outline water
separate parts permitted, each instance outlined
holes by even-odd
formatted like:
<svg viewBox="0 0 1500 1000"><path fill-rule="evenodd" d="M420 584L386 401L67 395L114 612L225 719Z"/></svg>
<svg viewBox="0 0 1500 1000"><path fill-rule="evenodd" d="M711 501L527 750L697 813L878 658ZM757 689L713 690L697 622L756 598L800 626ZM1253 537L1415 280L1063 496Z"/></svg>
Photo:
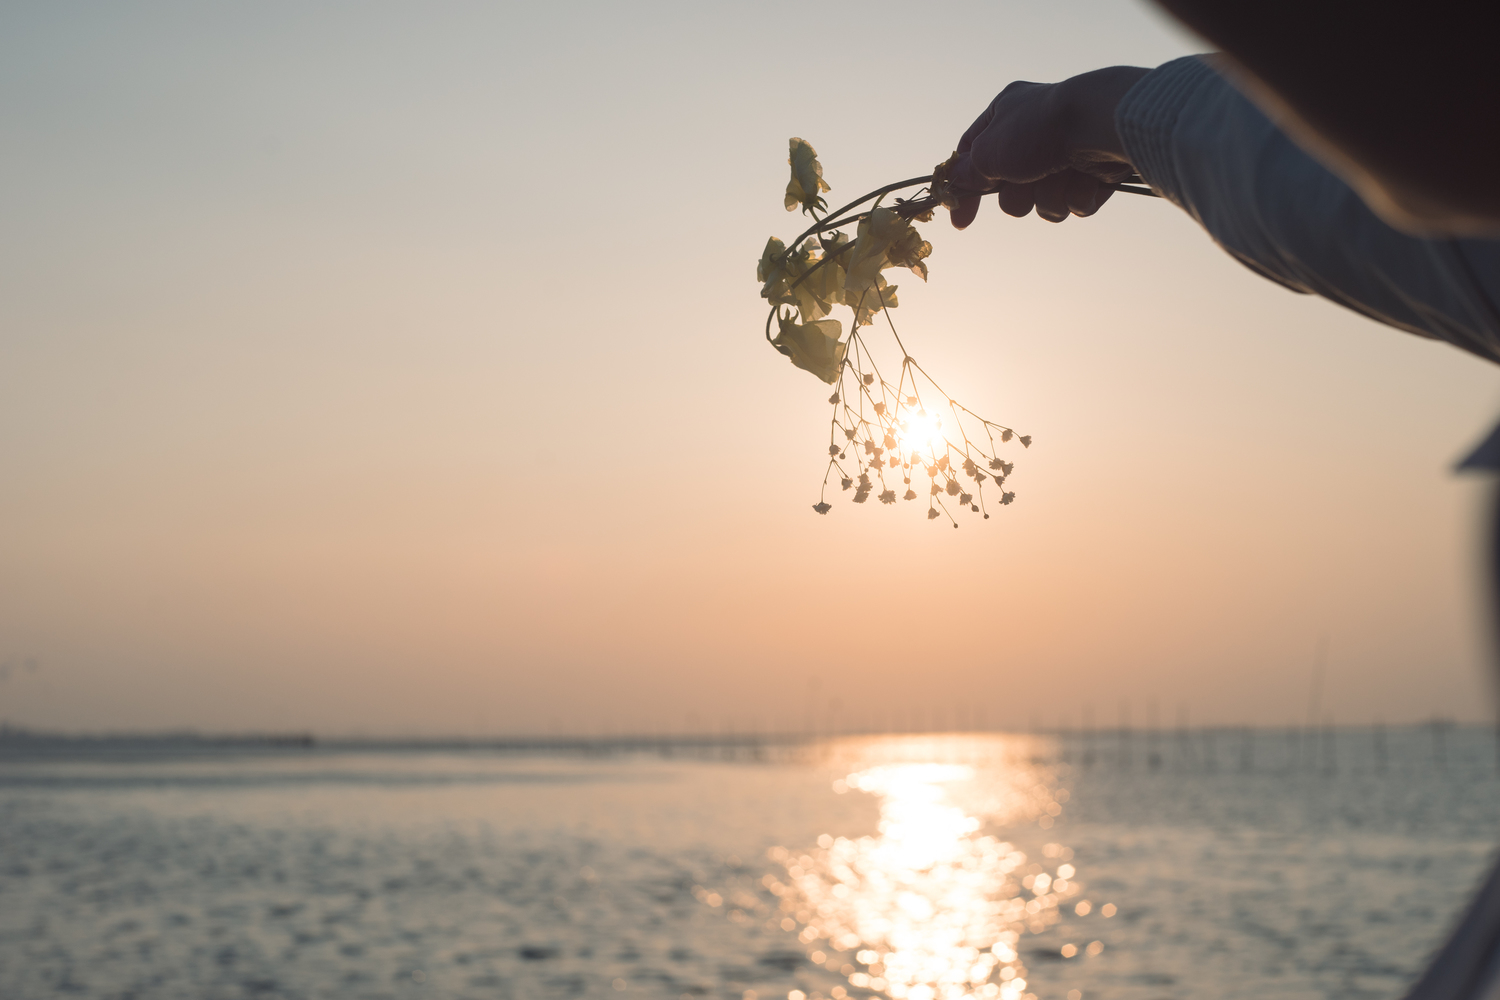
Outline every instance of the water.
<svg viewBox="0 0 1500 1000"><path fill-rule="evenodd" d="M848 738L801 746L585 754L343 747L238 748L166 743L90 747L0 740L0 997L242 998L654 997L1070 1000L1400 997L1494 855L1500 814L1494 735L1481 729L1421 729L1321 734L1210 732L1049 737L955 735Z"/></svg>

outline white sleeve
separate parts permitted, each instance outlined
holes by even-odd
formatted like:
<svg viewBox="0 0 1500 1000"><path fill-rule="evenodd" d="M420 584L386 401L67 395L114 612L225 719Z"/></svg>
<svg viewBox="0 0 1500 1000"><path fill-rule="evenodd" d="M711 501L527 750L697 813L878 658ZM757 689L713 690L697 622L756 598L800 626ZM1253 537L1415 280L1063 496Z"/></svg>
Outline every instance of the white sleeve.
<svg viewBox="0 0 1500 1000"><path fill-rule="evenodd" d="M1254 105L1199 57L1189 57L1166 63L1147 74L1125 95L1115 119L1126 152L1145 181L1195 218L1224 249L1254 271L1291 289L1328 298L1378 321L1423 336L1440 339L1492 361L1500 361L1500 241L1424 239L1394 231L1369 210L1351 188L1297 146Z"/></svg>

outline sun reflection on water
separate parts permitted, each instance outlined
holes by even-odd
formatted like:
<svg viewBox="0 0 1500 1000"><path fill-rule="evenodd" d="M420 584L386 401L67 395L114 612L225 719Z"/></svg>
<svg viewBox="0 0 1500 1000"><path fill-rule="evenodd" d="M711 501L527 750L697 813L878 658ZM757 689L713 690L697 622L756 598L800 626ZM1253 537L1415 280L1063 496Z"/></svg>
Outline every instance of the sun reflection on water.
<svg viewBox="0 0 1500 1000"><path fill-rule="evenodd" d="M890 762L892 748L886 740L880 763L868 760L834 783L836 791L861 792L877 797L880 811L878 835L853 838L821 836L817 847L801 853L777 847L770 856L786 868L786 880L767 876L767 887L780 898L784 929L796 929L813 962L843 976L850 986L832 988L833 1000L876 993L900 1000L960 1000L965 997L1034 1000L1018 945L1023 933L1039 933L1056 921L1063 901L1078 891L1071 851L1059 844L1033 845L1034 858L1013 841L1037 836L1061 810L1050 779L1011 745L1002 756L974 764L915 759L920 753L893 754L909 758Z"/></svg>

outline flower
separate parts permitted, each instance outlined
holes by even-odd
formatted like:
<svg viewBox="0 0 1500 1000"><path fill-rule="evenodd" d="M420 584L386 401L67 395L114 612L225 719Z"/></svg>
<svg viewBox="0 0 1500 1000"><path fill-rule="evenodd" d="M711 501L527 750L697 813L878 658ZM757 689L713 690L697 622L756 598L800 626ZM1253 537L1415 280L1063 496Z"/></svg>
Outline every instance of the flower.
<svg viewBox="0 0 1500 1000"><path fill-rule="evenodd" d="M806 252L802 249L788 257L784 243L776 237L770 237L757 264L757 280L762 282L761 296L776 304L795 304L790 292L790 282L806 270Z"/></svg>
<svg viewBox="0 0 1500 1000"><path fill-rule="evenodd" d="M897 199L894 209L882 207L880 191L859 199L836 217L820 215L828 207L821 194L830 190L814 149L801 138L789 140L790 179L784 200L788 211L799 205L817 221L807 239L790 248L774 236L767 241L756 267L762 297L770 302L770 319L780 327L771 343L797 366L818 376L835 389L827 400L834 409L831 430L844 431L846 444L831 433L823 492L813 509L822 516L832 508L823 498L836 477L857 504L877 495L882 504L895 504L897 491L886 486L885 473L900 468L906 501L919 497L911 482L917 468L929 474L929 519L945 517L958 526L941 495L945 493L988 520L978 501L983 482L991 479L1000 492L1013 466L995 456L997 446L1018 437L1014 430L984 419L955 401L902 348L899 373L881 374L872 347L874 314L897 307L896 288L885 280L883 270L904 266L926 280L932 248L910 221L931 221L930 205L947 200L945 179L938 176L916 200ZM920 402L923 388L950 408L954 431L935 436L917 419L930 417ZM848 306L854 314L847 341L841 323L828 316L838 304ZM855 224L858 228L852 241L839 227ZM1012 503L1015 493L1001 492L1000 505ZM976 485L962 484L959 467ZM1019 436L1023 448L1031 444L1030 436ZM858 208L874 199L867 212Z"/></svg>
<svg viewBox="0 0 1500 1000"><path fill-rule="evenodd" d="M886 252L887 258L891 265L907 267L926 282L929 269L923 260L933 252L931 243L922 239L916 229L908 224L905 231L893 242Z"/></svg>
<svg viewBox="0 0 1500 1000"><path fill-rule="evenodd" d="M824 263L827 245L835 248L847 242L847 235L836 234L836 239L825 245L825 256L814 256L812 251L817 242L810 237L799 251L803 256L800 263L792 263L793 281L788 285L787 304L796 304L804 320L817 320L829 314L834 306L843 302L845 272L837 259Z"/></svg>
<svg viewBox="0 0 1500 1000"><path fill-rule="evenodd" d="M813 147L803 139L794 137L789 140L789 164L791 168L791 178L787 186L784 201L785 209L789 212L800 204L805 214L814 210L826 210L827 204L820 194L832 189L823 179L823 170Z"/></svg>
<svg viewBox="0 0 1500 1000"><path fill-rule="evenodd" d="M847 286L855 293L870 287L881 270L891 267L907 267L926 281L928 270L923 260L932 253L932 244L923 240L911 223L889 208L877 205L859 224L856 234L857 242L849 256Z"/></svg>
<svg viewBox="0 0 1500 1000"><path fill-rule="evenodd" d="M851 292L846 283L844 291L844 301L855 313L854 327L870 325L874 314L884 308L895 308L900 304L896 294L897 286L888 285L884 276L877 276L872 286L858 293Z"/></svg>
<svg viewBox="0 0 1500 1000"><path fill-rule="evenodd" d="M800 324L791 316L778 316L781 333L771 342L779 351L788 356L795 366L812 373L830 385L836 381L845 359L848 345L838 340L842 330L839 320L827 319Z"/></svg>

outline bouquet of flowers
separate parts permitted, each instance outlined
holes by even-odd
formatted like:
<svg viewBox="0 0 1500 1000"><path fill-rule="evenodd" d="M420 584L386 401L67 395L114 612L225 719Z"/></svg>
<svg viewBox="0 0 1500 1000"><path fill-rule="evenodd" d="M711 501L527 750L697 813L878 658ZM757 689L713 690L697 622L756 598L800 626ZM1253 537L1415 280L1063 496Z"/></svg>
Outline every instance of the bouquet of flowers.
<svg viewBox="0 0 1500 1000"><path fill-rule="evenodd" d="M832 508L826 496L833 478L861 504L875 494L882 503L894 504L899 496L907 502L926 495L929 520L945 516L958 528L949 504L989 518L984 489L988 485L1004 506L1016 496L1005 488L1014 464L999 457L1001 447L1014 441L1028 448L1032 438L980 416L948 395L906 350L889 314L898 306L897 287L888 283L882 271L905 267L926 281L932 248L912 223L930 221L937 207L952 205L955 194L946 180L947 162L929 175L887 185L829 213L823 193L830 191L814 148L801 138L790 139L791 178L784 197L787 211L801 207L814 223L788 245L772 236L756 268L762 296L771 302L764 335L791 363L834 386L827 467L816 511L824 515ZM870 331L878 314L886 321L901 359L895 383L883 374L870 347ZM829 316L837 305L850 308L853 317L846 340L840 320ZM886 195L915 186L915 196L883 206ZM913 486L914 470L927 476L925 491ZM853 239L842 229L855 227Z"/></svg>

